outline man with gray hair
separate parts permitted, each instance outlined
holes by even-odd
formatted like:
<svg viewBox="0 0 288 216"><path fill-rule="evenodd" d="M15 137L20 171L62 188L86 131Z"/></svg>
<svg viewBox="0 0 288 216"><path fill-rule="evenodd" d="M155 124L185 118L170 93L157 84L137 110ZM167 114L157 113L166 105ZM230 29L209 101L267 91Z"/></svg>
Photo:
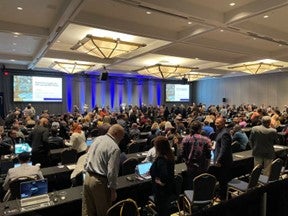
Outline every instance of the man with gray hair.
<svg viewBox="0 0 288 216"><path fill-rule="evenodd" d="M278 142L278 138L276 129L270 127L271 121L271 117L269 116L263 116L262 119L262 125L256 126L253 127L249 139L251 144L252 150L252 154L254 157L254 164L255 166L259 164L263 165L264 171L262 172L266 175L268 175L269 174L270 166L274 158L275 158L275 154L273 145L277 144Z"/></svg>
<svg viewBox="0 0 288 216"><path fill-rule="evenodd" d="M89 148L85 168L86 173L83 188L82 211L82 216L105 216L107 211L111 206L113 201L115 201L117 197L116 190L116 186L120 160L120 150L118 145L123 138L125 133L124 128L119 124L114 124L108 130L107 134L97 137Z"/></svg>

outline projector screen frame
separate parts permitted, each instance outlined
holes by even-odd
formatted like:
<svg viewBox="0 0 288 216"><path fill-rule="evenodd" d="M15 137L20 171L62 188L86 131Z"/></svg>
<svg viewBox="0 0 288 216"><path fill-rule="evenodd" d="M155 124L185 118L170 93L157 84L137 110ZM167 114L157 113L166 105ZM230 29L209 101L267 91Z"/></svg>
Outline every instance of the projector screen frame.
<svg viewBox="0 0 288 216"><path fill-rule="evenodd" d="M185 84L181 83L164 83L164 93L165 91L164 99L165 103L190 103L191 97L191 87L189 83ZM169 95L168 90L168 88L172 86L177 87L183 86L184 88L184 85L187 89L188 87L188 96L184 98L181 101L180 97L178 100L177 97L178 97L176 92L174 92L174 96L173 95L169 96L172 98L174 97L175 99L174 100L170 99L168 99ZM172 85L170 86L168 85Z"/></svg>
<svg viewBox="0 0 288 216"><path fill-rule="evenodd" d="M33 102L40 103L62 103L63 101L63 77L59 76L48 76L26 75L14 74L12 80L12 101L15 103L20 103L24 102L25 103L30 102L35 103ZM33 99L33 89L32 85L33 81L33 77L35 80L39 79L44 82L42 84L46 85L43 89L45 88L50 90L50 93L48 90L47 96L40 100L36 99ZM32 91L26 91L26 93L20 88L22 87L18 87L18 91L15 83L17 78L20 80L19 83L24 82L28 83L27 89L28 87ZM19 93L28 94L27 98L21 97L23 98L19 97L19 94ZM58 96L56 97L50 97L52 92L57 92L60 94L54 94ZM57 89L57 91L53 90L53 86L49 85L48 86L49 83L55 85L55 89ZM45 96L46 92L43 96ZM17 98L16 94L18 94Z"/></svg>

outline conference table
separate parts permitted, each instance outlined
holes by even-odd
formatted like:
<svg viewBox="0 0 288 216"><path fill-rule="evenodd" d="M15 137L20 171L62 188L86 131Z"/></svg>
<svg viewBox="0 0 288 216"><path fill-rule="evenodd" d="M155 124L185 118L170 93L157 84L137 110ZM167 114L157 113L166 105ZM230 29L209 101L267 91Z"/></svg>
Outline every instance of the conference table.
<svg viewBox="0 0 288 216"><path fill-rule="evenodd" d="M68 215L69 210L73 209L74 213L73 215L81 215L81 208L82 192L83 186L79 186L75 187L71 187L63 190L55 191L49 193L51 204L49 207L40 207L33 210L43 215L50 215L57 212L57 215ZM118 177L117 182L117 188L118 200L124 199L130 197L136 199L140 206L147 202L146 198L151 194L151 179L140 179L135 176L135 174L129 174L131 175L122 176ZM253 168L253 162L252 149L247 151L239 152L233 154L233 164L231 170L231 175L239 176L250 173ZM0 203L0 215L15 215L24 214L27 212L21 212L19 200L14 200L4 203ZM43 168L41 169L44 175L52 175L62 173L69 172L73 169L67 167L67 165L62 166ZM288 147L286 146L275 145L274 148L277 156L282 157L287 155L288 151ZM186 167L185 163L175 164L175 174L180 174L186 171ZM64 200L59 198L59 193L65 191L66 195ZM142 157L145 156L139 153L129 155L134 156ZM246 166L246 170L242 168Z"/></svg>

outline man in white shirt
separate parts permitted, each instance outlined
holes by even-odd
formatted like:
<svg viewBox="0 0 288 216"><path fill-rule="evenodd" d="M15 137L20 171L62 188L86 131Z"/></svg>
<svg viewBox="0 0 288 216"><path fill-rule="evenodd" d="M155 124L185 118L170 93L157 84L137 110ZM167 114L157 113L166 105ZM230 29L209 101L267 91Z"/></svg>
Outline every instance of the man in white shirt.
<svg viewBox="0 0 288 216"><path fill-rule="evenodd" d="M40 167L41 166L37 165L34 166L27 163L30 161L30 153L26 152L25 152L18 154L18 159L20 163L20 165L19 167L11 168L9 169L3 185L4 190L8 190L9 188L10 182L18 178L23 177L29 177L37 179L42 179L44 178L41 171L40 172Z"/></svg>

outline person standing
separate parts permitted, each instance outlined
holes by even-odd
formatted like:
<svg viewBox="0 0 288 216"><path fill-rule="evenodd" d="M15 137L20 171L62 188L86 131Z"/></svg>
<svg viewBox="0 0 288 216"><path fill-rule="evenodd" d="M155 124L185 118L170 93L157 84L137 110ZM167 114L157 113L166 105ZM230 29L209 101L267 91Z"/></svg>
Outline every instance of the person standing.
<svg viewBox="0 0 288 216"><path fill-rule="evenodd" d="M42 168L43 167L47 167L50 165L49 160L49 154L50 150L48 141L49 135L49 130L48 128L49 122L47 118L41 118L39 121L39 125L38 125L33 129L29 135L28 139L28 143L31 144L32 150L32 161L33 165L40 163Z"/></svg>
<svg viewBox="0 0 288 216"><path fill-rule="evenodd" d="M163 136L159 136L155 138L154 143L156 150L157 157L153 163L150 169L150 174L152 178L153 190L155 198L156 209L159 216L166 216L170 215L169 210L169 197L172 193L174 184L174 168L175 164L174 159L174 155L171 148L167 138Z"/></svg>
<svg viewBox="0 0 288 216"><path fill-rule="evenodd" d="M123 138L125 133L124 128L118 124L113 124L109 129L106 135L98 136L88 150L87 160L85 165L85 169L86 173L83 188L82 211L82 216L105 216L107 211L111 206L113 201L117 199L116 186L117 178L119 170L120 156L121 151L118 145Z"/></svg>
<svg viewBox="0 0 288 216"><path fill-rule="evenodd" d="M207 171L208 167L210 164L211 152L212 144L211 140L207 137L200 134L201 133L202 125L200 121L196 120L191 123L190 128L190 134L184 137L182 141L183 147L182 157L184 160L186 164L187 168L187 178L184 179L184 188L191 189L192 189L192 186L193 180L196 176L201 174Z"/></svg>
<svg viewBox="0 0 288 216"><path fill-rule="evenodd" d="M253 127L251 131L249 139L251 144L252 150L252 154L254 158L254 164L255 166L259 164L263 165L264 171L262 172L266 175L268 175L271 163L275 157L275 154L273 145L277 144L278 142L278 138L276 129L275 129L270 126L271 122L271 117L269 116L263 116L261 121L263 125L255 126Z"/></svg>
<svg viewBox="0 0 288 216"><path fill-rule="evenodd" d="M232 154L232 150L231 146L232 142L232 138L229 132L225 126L225 119L222 117L218 117L215 121L216 131L216 135L215 142L216 140L214 155L215 165L217 169L216 173L213 173L216 177L219 182L219 199L222 201L226 200L227 196L227 186L229 179L229 171L232 165L233 159Z"/></svg>

